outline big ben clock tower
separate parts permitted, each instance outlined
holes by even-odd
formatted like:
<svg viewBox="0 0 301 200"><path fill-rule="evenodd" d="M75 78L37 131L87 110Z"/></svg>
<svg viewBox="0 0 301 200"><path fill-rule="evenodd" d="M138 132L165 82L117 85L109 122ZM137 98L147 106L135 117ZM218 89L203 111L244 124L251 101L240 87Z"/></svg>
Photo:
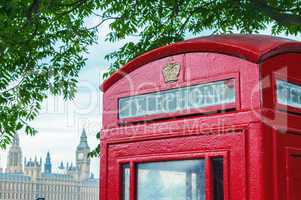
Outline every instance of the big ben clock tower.
<svg viewBox="0 0 301 200"><path fill-rule="evenodd" d="M79 171L79 179L80 181L88 179L90 175L90 158L88 158L88 154L90 151L90 149L87 142L87 138L86 133L84 128L81 135L81 136L79 145L77 146L76 155L76 166L78 167Z"/></svg>

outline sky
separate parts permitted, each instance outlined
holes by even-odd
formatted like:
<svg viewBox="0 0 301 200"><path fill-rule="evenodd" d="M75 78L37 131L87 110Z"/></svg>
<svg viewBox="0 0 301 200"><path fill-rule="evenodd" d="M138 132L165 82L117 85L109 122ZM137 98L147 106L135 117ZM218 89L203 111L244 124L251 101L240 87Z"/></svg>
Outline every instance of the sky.
<svg viewBox="0 0 301 200"><path fill-rule="evenodd" d="M75 163L75 152L76 148L79 143L80 136L83 128L85 128L88 138L88 142L91 149L97 146L97 142L95 135L101 128L102 95L99 86L102 81L102 75L106 70L109 63L103 58L106 54L115 50L122 46L125 42L138 40L134 37L130 37L122 41L111 43L104 41L105 36L109 31L109 22L102 24L99 30L97 43L89 47L88 59L86 67L81 71L79 79L78 92L74 100L66 102L60 97L56 97L50 96L44 103L43 108L38 118L33 122L33 126L38 129L39 133L35 136L30 136L20 133L20 143L23 153L26 158L42 157L44 163L47 152L50 152L54 170L55 172L61 161ZM97 177L99 170L99 162L97 158L91 160L91 170ZM7 150L0 150L0 167L5 168L6 164ZM94 17L87 19L87 26L92 27L98 23L98 19ZM295 36L286 36L283 34L282 36L301 41L301 35ZM212 33L209 31L205 31L198 36L202 36ZM270 29L262 32L264 34L270 34ZM188 34L188 38L194 37Z"/></svg>

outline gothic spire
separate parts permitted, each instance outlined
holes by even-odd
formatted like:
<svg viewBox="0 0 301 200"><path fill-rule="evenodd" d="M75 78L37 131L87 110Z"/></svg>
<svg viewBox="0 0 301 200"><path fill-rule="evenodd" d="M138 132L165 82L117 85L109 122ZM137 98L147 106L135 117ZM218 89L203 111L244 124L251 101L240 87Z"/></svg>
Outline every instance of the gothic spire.
<svg viewBox="0 0 301 200"><path fill-rule="evenodd" d="M48 174L51 174L52 172L52 167L50 154L51 153L47 152L46 160L44 166L44 172Z"/></svg>
<svg viewBox="0 0 301 200"><path fill-rule="evenodd" d="M61 161L60 166L58 168L61 170L65 169L63 161Z"/></svg>
<svg viewBox="0 0 301 200"><path fill-rule="evenodd" d="M83 129L82 132L80 139L80 143L77 148L78 149L89 149L88 142L87 141L87 137L85 129Z"/></svg>
<svg viewBox="0 0 301 200"><path fill-rule="evenodd" d="M87 141L87 137L85 129L83 128L81 136L81 140L86 141Z"/></svg>
<svg viewBox="0 0 301 200"><path fill-rule="evenodd" d="M50 152L48 150L46 158L46 162L49 161L49 163L51 159L50 156Z"/></svg>

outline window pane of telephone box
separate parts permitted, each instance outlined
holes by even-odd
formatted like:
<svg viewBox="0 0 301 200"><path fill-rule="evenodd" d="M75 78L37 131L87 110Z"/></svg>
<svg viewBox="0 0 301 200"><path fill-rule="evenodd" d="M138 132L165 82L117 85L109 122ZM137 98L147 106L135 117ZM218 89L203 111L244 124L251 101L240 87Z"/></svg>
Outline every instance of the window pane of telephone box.
<svg viewBox="0 0 301 200"><path fill-rule="evenodd" d="M204 160L186 160L184 161L156 162L152 163L140 164L138 166L138 200L205 200L205 173Z"/></svg>
<svg viewBox="0 0 301 200"><path fill-rule="evenodd" d="M130 168L129 164L125 164L127 165L123 165L123 200L130 200Z"/></svg>
<svg viewBox="0 0 301 200"><path fill-rule="evenodd" d="M213 185L213 200L223 200L224 198L224 171L223 162L223 158L213 158L212 161L211 165L212 167Z"/></svg>

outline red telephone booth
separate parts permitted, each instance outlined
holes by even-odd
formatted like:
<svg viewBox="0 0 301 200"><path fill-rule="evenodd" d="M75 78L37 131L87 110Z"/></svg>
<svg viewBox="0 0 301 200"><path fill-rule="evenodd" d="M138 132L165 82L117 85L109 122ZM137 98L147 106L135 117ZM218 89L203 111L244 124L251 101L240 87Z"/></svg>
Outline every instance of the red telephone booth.
<svg viewBox="0 0 301 200"><path fill-rule="evenodd" d="M103 102L103 128L101 138L101 184L100 188L102 200L270 200L301 200L301 60L301 43L281 38L258 35L230 35L198 38L169 45L148 52L132 60L104 82L101 88L104 93Z"/></svg>

